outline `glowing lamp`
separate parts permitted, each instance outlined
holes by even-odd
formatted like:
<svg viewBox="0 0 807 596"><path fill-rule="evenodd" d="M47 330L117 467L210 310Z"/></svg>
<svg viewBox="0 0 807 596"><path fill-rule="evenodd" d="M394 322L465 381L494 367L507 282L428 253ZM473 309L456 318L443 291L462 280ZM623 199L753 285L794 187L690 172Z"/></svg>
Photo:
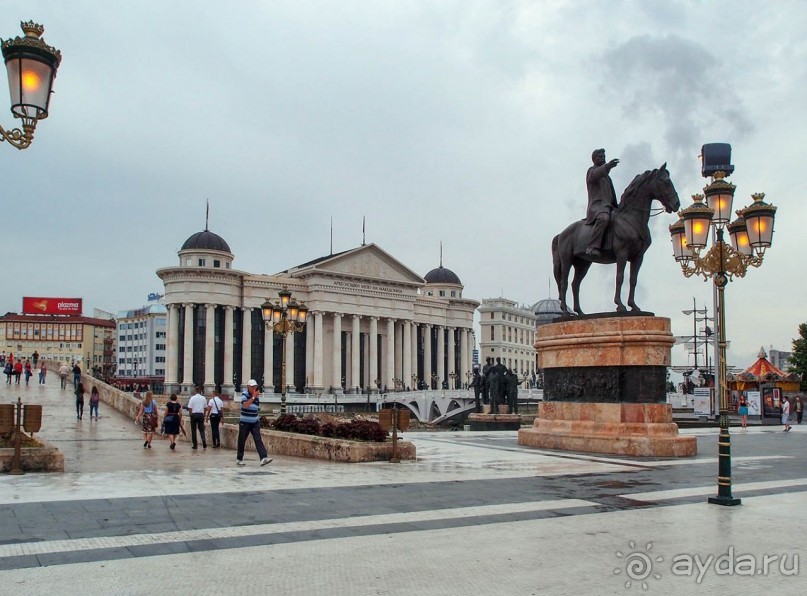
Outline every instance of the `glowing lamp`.
<svg viewBox="0 0 807 596"><path fill-rule="evenodd" d="M677 222L669 226L673 247L674 257L678 262L687 261L691 259L694 255L687 243L685 235L685 227L683 219L679 219Z"/></svg>
<svg viewBox="0 0 807 596"><path fill-rule="evenodd" d="M739 216L735 221L730 223L727 227L730 235L733 248L738 252L744 255L750 256L753 254L753 250L750 244L745 221L743 217Z"/></svg>
<svg viewBox="0 0 807 596"><path fill-rule="evenodd" d="M765 193L756 193L751 195L755 202L744 209L741 212L745 220L750 245L754 250L764 252L765 248L771 247L776 207L763 201Z"/></svg>
<svg viewBox="0 0 807 596"><path fill-rule="evenodd" d="M683 220L685 237L686 243L690 250L697 252L706 246L708 237L708 233L715 211L703 203L703 195L697 194L693 196L693 204L679 212L679 217Z"/></svg>
<svg viewBox="0 0 807 596"><path fill-rule="evenodd" d="M721 228L730 221L732 211L732 206L733 198L736 186L724 180L725 172L719 171L714 174L714 181L703 189L707 206L714 211L714 224Z"/></svg>
<svg viewBox="0 0 807 596"><path fill-rule="evenodd" d="M279 292L281 308L285 310L288 306L292 293L292 292L285 288Z"/></svg>
<svg viewBox="0 0 807 596"><path fill-rule="evenodd" d="M44 26L29 21L20 23L25 36L2 41L2 52L7 68L11 102L11 110L14 116L29 121L35 121L47 118L52 87L61 58L60 51L46 44L41 37L44 31Z"/></svg>
<svg viewBox="0 0 807 596"><path fill-rule="evenodd" d="M264 322L271 323L273 318L274 305L268 300L261 305L262 317Z"/></svg>

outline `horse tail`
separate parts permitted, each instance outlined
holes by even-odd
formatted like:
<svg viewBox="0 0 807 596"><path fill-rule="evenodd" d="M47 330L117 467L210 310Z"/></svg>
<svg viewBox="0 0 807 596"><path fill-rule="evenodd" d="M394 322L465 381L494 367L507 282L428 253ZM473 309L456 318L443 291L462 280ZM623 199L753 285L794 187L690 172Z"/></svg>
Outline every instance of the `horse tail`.
<svg viewBox="0 0 807 596"><path fill-rule="evenodd" d="M558 250L559 239L559 235L556 235L552 241L551 248L553 260L553 271L554 277L559 289L561 278L561 267L560 256Z"/></svg>

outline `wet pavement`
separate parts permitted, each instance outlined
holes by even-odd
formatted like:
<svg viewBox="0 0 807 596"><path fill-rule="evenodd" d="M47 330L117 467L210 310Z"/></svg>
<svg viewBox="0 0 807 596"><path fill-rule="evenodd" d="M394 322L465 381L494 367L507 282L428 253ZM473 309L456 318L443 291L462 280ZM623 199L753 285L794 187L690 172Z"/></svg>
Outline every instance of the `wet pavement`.
<svg viewBox="0 0 807 596"><path fill-rule="evenodd" d="M793 557L807 552L800 514L807 491L807 425L784 434L777 426L732 431L734 494L744 499L741 507L725 508L705 503L716 491L717 429L682 430L698 438L699 456L688 459L641 459L539 450L518 446L515 432L406 433L405 438L417 444L418 461L401 463L339 464L278 456L270 466L260 467L253 452L244 468L236 467L232 450L192 449L187 442L170 451L165 440L155 437L152 449L145 449L138 425L101 403L99 421L77 420L72 389L60 390L54 376L46 387L0 387L0 402L23 401L44 404L42 437L64 452L66 473L0 477L0 584L26 594L60 594L74 591L78 581L84 594L146 594L161 590L199 594L218 592L296 594L624 594L633 591L718 594L727 592L795 594L802 581L792 570ZM672 567L673 558L720 556L730 551L758 562L753 574L720 574L715 567L694 575ZM761 567L763 556L777 553L786 565Z"/></svg>

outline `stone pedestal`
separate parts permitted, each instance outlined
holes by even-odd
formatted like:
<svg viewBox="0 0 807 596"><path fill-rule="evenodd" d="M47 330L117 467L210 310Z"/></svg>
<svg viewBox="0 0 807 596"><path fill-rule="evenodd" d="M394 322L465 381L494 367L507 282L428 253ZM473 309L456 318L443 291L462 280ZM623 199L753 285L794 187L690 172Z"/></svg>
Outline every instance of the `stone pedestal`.
<svg viewBox="0 0 807 596"><path fill-rule="evenodd" d="M505 414L473 413L468 416L467 420L471 431L486 431L519 430L521 426L521 417L517 414Z"/></svg>
<svg viewBox="0 0 807 596"><path fill-rule="evenodd" d="M672 420L672 408L666 403L666 369L670 362L670 348L674 343L669 319L643 313L626 315L608 314L577 317L538 327L535 345L545 381L544 398L532 428L519 430L519 444L536 447L608 454L642 456L694 456L697 450L696 438L679 436L677 426Z"/></svg>

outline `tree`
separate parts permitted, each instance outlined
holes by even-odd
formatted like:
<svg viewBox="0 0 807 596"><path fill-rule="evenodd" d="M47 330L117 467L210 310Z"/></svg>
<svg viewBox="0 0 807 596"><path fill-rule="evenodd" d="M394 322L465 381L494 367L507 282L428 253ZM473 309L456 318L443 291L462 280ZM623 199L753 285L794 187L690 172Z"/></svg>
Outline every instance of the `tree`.
<svg viewBox="0 0 807 596"><path fill-rule="evenodd" d="M793 340L792 345L792 351L788 372L792 372L800 374L802 378L800 389L803 391L807 390L807 323L803 323L799 325L799 338Z"/></svg>

